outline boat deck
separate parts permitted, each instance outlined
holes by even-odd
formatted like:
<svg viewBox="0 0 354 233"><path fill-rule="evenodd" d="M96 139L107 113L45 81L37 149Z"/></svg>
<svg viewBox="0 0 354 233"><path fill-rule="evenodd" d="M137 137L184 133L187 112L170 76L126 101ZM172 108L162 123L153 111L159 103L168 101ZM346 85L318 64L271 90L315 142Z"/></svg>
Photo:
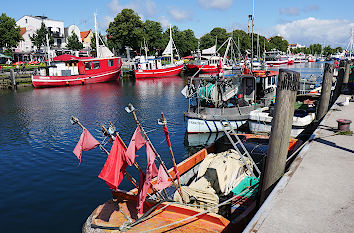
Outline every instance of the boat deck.
<svg viewBox="0 0 354 233"><path fill-rule="evenodd" d="M285 174L244 232L297 232L353 232L354 224L354 136L342 135L334 135L334 129L337 129L337 119L345 118L354 121L354 103L350 102L348 106L339 106L335 103L315 132L315 140L311 142L295 161L290 170ZM343 95L338 98L337 102L343 102L345 97ZM354 130L353 123L350 131Z"/></svg>

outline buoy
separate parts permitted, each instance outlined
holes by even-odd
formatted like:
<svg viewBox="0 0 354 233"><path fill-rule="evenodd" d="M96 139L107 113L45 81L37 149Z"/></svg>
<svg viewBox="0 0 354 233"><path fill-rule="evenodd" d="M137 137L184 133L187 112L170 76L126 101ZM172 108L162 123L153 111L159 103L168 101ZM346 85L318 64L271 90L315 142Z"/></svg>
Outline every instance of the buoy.
<svg viewBox="0 0 354 233"><path fill-rule="evenodd" d="M69 81L66 81L66 85L69 85Z"/></svg>
<svg viewBox="0 0 354 233"><path fill-rule="evenodd" d="M81 80L83 86L85 84L84 80Z"/></svg>

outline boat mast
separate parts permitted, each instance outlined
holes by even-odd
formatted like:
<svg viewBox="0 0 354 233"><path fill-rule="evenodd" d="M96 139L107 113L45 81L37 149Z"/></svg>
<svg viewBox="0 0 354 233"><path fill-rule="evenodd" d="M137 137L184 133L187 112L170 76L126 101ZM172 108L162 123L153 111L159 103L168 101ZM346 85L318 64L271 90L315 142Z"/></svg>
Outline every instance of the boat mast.
<svg viewBox="0 0 354 233"><path fill-rule="evenodd" d="M252 11L251 20L252 26L251 24L252 28L252 32L251 34L252 38L251 39L252 43L251 58L251 71L253 74L253 63L254 53L253 49L254 45L254 40L253 36L254 30L254 0L252 2Z"/></svg>
<svg viewBox="0 0 354 233"><path fill-rule="evenodd" d="M97 22L96 17L96 13L94 13L94 17L95 29L95 34L96 50L96 57L100 57L99 52L99 46L98 35Z"/></svg>
<svg viewBox="0 0 354 233"><path fill-rule="evenodd" d="M48 60L48 64L50 67L50 58L51 60L50 55L50 50L49 43L48 32L46 35L47 52Z"/></svg>
<svg viewBox="0 0 354 233"><path fill-rule="evenodd" d="M351 37L348 45L346 50L347 50L348 53L349 51L348 59L352 59L352 55L354 52L354 31L352 28L351 33Z"/></svg>
<svg viewBox="0 0 354 233"><path fill-rule="evenodd" d="M148 58L147 53L147 49L148 51L147 47L146 42L144 37L144 45L145 55L145 59L147 62L147 56Z"/></svg>
<svg viewBox="0 0 354 233"><path fill-rule="evenodd" d="M171 58L171 64L173 64L173 42L171 41L173 41L172 37L172 33L171 24L170 25L170 44Z"/></svg>

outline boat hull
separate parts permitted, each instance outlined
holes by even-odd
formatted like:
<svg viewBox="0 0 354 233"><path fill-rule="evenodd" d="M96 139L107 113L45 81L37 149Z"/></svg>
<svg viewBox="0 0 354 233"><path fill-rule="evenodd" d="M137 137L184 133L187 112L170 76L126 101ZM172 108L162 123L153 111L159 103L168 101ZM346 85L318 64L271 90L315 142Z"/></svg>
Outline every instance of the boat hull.
<svg viewBox="0 0 354 233"><path fill-rule="evenodd" d="M266 61L266 65L274 65L272 66L276 65L274 66L279 65L288 64L288 60L285 60L281 61Z"/></svg>
<svg viewBox="0 0 354 233"><path fill-rule="evenodd" d="M230 121L231 126L225 121L218 121L210 120L192 119L188 119L187 122L187 133L212 133L223 132L223 128L222 123L228 131L231 127L236 131L248 121L244 120Z"/></svg>
<svg viewBox="0 0 354 233"><path fill-rule="evenodd" d="M269 109L266 107L251 112L250 115L249 122L248 120L250 131L253 133L269 133L271 132L272 122L273 117L269 116L269 113L263 112ZM307 127L312 123L315 118L315 113L311 113L304 117L293 117L293 122L291 132L291 137L296 137Z"/></svg>
<svg viewBox="0 0 354 233"><path fill-rule="evenodd" d="M216 66L206 65L202 66L204 65L187 64L186 66L189 71L196 72L200 69L201 69L200 72L203 73L217 73L218 71L218 67Z"/></svg>
<svg viewBox="0 0 354 233"><path fill-rule="evenodd" d="M181 72L184 66L183 64L178 66L163 69L147 70L136 70L134 71L135 77L136 79L143 78L154 78L161 77L176 76L180 75Z"/></svg>
<svg viewBox="0 0 354 233"><path fill-rule="evenodd" d="M111 71L99 73L92 75L83 75L61 76L44 76L36 75L32 76L32 83L35 88L48 87L70 86L75 85L91 84L105 82L113 81L119 79L119 78L121 74L121 68Z"/></svg>

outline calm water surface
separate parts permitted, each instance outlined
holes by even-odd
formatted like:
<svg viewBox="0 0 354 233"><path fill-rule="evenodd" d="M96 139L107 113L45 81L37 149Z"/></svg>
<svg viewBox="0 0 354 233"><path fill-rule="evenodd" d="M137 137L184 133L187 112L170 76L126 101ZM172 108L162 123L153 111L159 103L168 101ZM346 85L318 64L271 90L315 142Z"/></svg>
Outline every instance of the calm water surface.
<svg viewBox="0 0 354 233"><path fill-rule="evenodd" d="M87 152L83 152L82 163L78 166L79 162L72 152L79 138L82 131L77 125L70 125L70 116L76 116L99 142L103 140L99 125L103 122L106 126L109 120L114 123L124 141L128 144L136 126L132 116L124 111L124 107L131 103L137 108L137 115L149 133L150 138L168 166L172 164L161 126L157 125L157 120L163 111L170 122L171 139L177 162L181 161L187 157L187 149L184 145L184 135L185 129L183 113L187 107L187 102L180 92L185 84L185 80L180 77L173 77L163 79L130 81L58 88L38 89L22 89L14 92L8 91L0 91L0 168L1 178L0 201L0 214L1 232L80 232L83 223L94 209L111 197L111 193L104 181L97 178L105 162L106 154L97 148ZM317 62L316 64L303 64L289 68L302 72L303 76L321 73L323 65ZM144 150L136 161L145 168L145 161ZM133 186L125 179L119 188L129 190ZM137 174L134 169L128 168L129 172L137 178ZM105 148L111 149L108 143Z"/></svg>

